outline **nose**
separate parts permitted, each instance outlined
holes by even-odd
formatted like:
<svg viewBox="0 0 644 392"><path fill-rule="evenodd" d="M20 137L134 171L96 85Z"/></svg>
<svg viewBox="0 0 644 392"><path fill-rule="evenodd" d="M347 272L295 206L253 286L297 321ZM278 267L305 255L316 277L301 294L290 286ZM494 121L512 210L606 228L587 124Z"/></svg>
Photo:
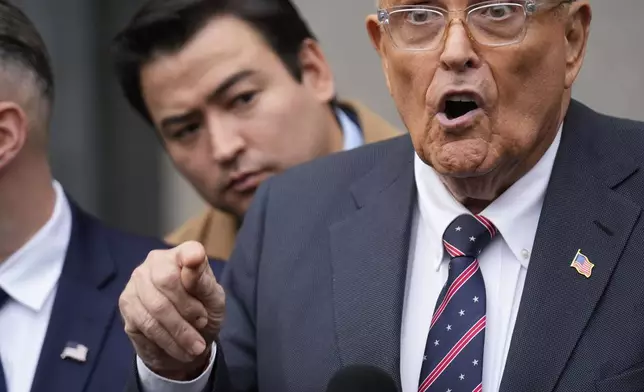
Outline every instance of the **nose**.
<svg viewBox="0 0 644 392"><path fill-rule="evenodd" d="M210 136L210 140L212 152L212 158L217 162L221 164L229 164L235 161L238 156L243 150L245 147L245 140L238 130L234 123L224 122L226 121L209 118L208 121L208 131Z"/></svg>
<svg viewBox="0 0 644 392"><path fill-rule="evenodd" d="M462 21L453 19L447 27L446 36L443 50L440 59L442 69L458 72L464 72L472 68L479 68L481 61L473 47L473 43Z"/></svg>

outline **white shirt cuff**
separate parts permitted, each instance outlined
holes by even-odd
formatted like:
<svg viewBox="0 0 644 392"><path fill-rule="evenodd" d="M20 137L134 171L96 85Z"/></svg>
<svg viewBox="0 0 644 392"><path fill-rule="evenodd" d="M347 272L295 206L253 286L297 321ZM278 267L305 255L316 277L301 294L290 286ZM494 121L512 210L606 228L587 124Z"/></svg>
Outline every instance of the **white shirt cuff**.
<svg viewBox="0 0 644 392"><path fill-rule="evenodd" d="M138 355L136 360L138 376L141 382L142 392L202 392L206 386L212 371L215 360L217 345L213 342L209 364L205 371L197 378L191 381L175 381L159 376L149 369Z"/></svg>

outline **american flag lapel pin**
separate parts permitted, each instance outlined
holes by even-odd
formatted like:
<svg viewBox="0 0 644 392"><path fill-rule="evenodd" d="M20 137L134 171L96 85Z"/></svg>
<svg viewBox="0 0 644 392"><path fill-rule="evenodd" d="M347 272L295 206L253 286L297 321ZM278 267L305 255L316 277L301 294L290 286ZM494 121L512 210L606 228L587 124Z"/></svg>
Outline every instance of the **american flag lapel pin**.
<svg viewBox="0 0 644 392"><path fill-rule="evenodd" d="M575 268L578 273L586 277L586 278L590 278L592 274L592 270L595 265L592 263L588 257L581 253L581 248L575 256L570 266L573 268Z"/></svg>
<svg viewBox="0 0 644 392"><path fill-rule="evenodd" d="M76 343L68 342L63 350L61 354L61 359L69 359L80 363L84 363L87 359L88 349L85 345Z"/></svg>

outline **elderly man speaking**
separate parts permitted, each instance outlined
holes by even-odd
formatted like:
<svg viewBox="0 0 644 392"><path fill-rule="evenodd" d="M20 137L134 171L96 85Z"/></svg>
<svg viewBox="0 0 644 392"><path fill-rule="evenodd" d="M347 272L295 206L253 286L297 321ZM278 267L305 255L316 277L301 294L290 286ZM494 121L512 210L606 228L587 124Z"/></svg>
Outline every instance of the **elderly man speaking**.
<svg viewBox="0 0 644 392"><path fill-rule="evenodd" d="M183 391L203 387L213 391L323 391L335 372L354 364L372 365L386 372L402 391L459 392L537 392L638 391L644 389L644 286L644 223L641 218L644 201L644 124L602 115L571 99L571 90L584 60L591 19L589 0L424 1L383 0L366 24L379 55L391 93L410 135L313 162L268 181L261 189L245 221L222 288L211 275L202 248L191 242L148 258L122 296L121 310L139 357L132 389ZM150 277L150 269L173 272Z"/></svg>

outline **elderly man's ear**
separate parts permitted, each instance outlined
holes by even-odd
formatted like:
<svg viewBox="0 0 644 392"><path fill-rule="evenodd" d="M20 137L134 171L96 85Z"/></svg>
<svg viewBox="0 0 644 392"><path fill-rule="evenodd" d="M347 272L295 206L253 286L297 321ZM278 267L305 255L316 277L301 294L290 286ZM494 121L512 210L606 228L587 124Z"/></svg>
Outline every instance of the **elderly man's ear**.
<svg viewBox="0 0 644 392"><path fill-rule="evenodd" d="M566 59L567 69L565 83L567 89L571 88L581 69L586 52L592 18L592 10L587 0L573 2L569 8L567 17L566 30L566 40L567 50Z"/></svg>
<svg viewBox="0 0 644 392"><path fill-rule="evenodd" d="M384 39L384 32L380 25L377 15L373 14L367 17L366 22L366 27L372 44L374 48L378 53L380 57L382 66L388 89L390 90L390 84L388 72L388 64L386 54L386 49Z"/></svg>

